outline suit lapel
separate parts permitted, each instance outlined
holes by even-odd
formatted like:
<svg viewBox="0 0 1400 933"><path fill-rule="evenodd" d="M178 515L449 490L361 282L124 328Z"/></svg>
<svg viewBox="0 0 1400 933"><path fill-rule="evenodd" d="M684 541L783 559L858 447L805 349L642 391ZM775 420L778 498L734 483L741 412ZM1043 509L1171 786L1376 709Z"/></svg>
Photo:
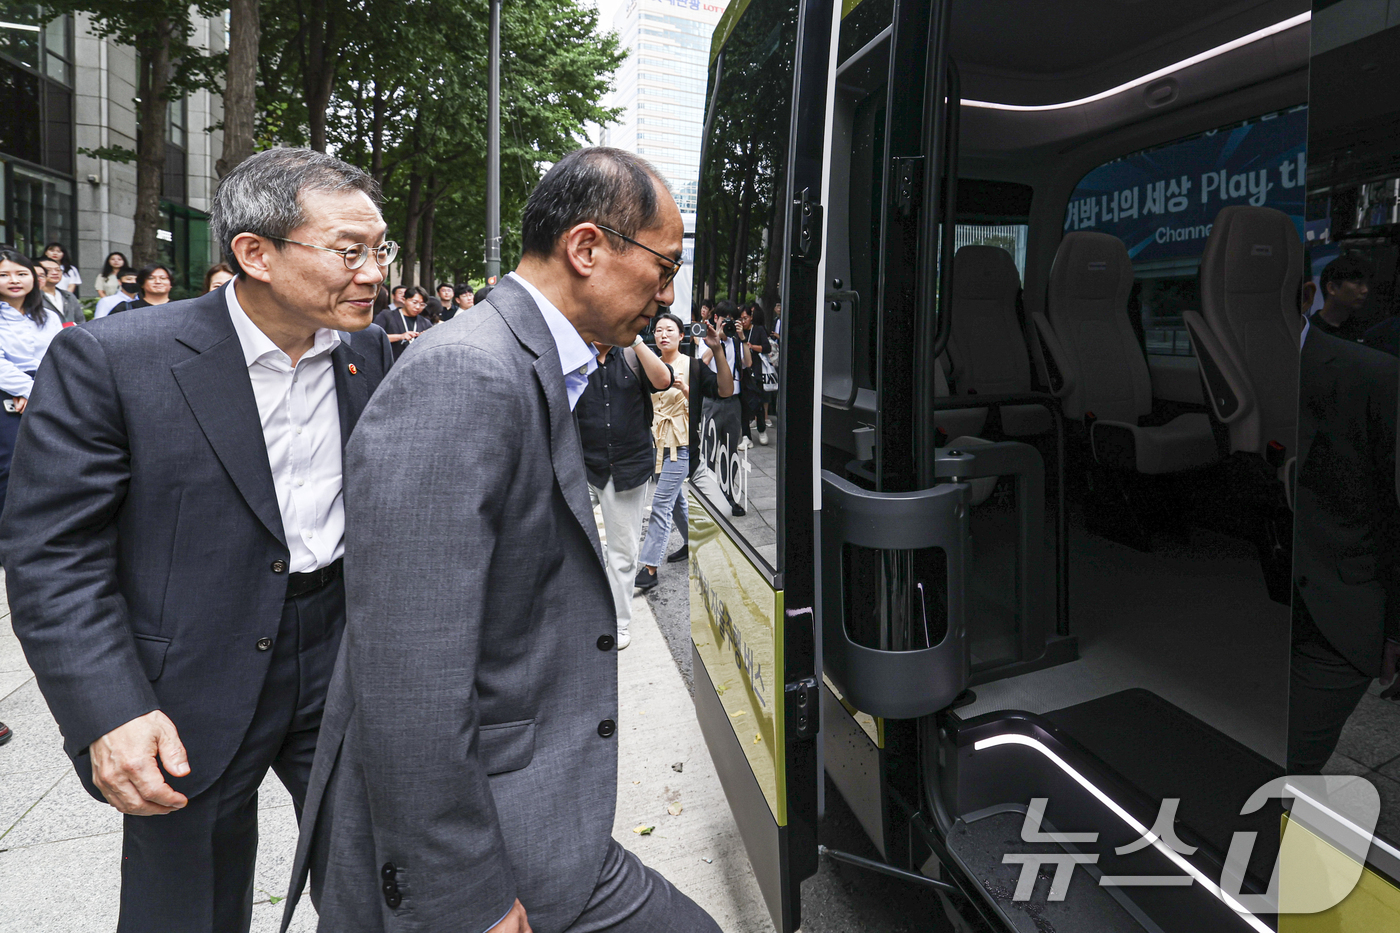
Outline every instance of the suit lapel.
<svg viewBox="0 0 1400 933"><path fill-rule="evenodd" d="M546 399L550 424L551 459L557 481L570 509L588 537L601 564L603 557L595 518L591 506L578 431L568 400L557 346L540 310L527 290L514 279L506 277L493 289L485 302L495 308L523 345L537 357L533 365Z"/></svg>
<svg viewBox="0 0 1400 933"><path fill-rule="evenodd" d="M210 445L250 508L279 541L286 542L261 422L244 355L219 291L217 303L191 305L191 326L177 338L199 354L172 366L172 373Z"/></svg>
<svg viewBox="0 0 1400 933"><path fill-rule="evenodd" d="M337 396L342 448L347 442L371 394L368 374L364 357L349 345L347 336L343 335L341 342L332 352L332 363Z"/></svg>
<svg viewBox="0 0 1400 933"><path fill-rule="evenodd" d="M1300 357L1300 385L1296 474L1301 475L1313 441L1319 428L1316 410L1318 403L1333 405L1336 401L1322 399L1317 396L1325 390L1323 383L1318 377L1322 368L1333 365L1335 356L1325 339L1315 339L1321 333L1313 328L1304 344Z"/></svg>

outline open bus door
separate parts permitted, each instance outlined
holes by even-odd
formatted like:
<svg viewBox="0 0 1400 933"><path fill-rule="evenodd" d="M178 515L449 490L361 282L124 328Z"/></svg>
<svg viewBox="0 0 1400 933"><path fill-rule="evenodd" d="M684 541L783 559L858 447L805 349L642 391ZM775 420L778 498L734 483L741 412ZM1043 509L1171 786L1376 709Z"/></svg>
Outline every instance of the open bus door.
<svg viewBox="0 0 1400 933"><path fill-rule="evenodd" d="M691 395L691 417L700 423L700 449L689 489L689 563L696 713L775 926L789 933L800 924L799 886L817 867L818 721L817 543L814 516L814 416L820 289L824 132L827 121L834 0L734 0L714 31L699 189L694 269L694 307L705 298L757 303L769 317L781 302L781 337L771 351L781 381L769 407L774 423L756 446L740 448L749 401L736 395L722 400ZM743 350L731 335L724 335L728 367L741 362Z"/></svg>

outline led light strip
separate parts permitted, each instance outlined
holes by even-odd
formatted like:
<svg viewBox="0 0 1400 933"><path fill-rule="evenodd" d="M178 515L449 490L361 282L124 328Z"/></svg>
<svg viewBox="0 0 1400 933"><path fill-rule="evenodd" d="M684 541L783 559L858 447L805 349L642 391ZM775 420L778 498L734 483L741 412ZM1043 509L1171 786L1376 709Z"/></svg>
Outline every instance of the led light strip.
<svg viewBox="0 0 1400 933"><path fill-rule="evenodd" d="M1034 749L1050 760L1144 838L1152 838L1152 846L1234 911L1258 933L1275 933L1272 929L1174 850L1165 844L1144 825L1051 750L1038 740L1020 734L1005 734L976 742L973 747L977 751L1004 745L1020 745Z"/></svg>
<svg viewBox="0 0 1400 933"><path fill-rule="evenodd" d="M1285 784L1285 790L1327 815L1365 840L1400 861L1400 851L1382 839L1367 831L1344 816L1321 803L1291 784Z"/></svg>
<svg viewBox="0 0 1400 933"><path fill-rule="evenodd" d="M996 110L1022 112L1039 112L1059 110L1092 103L1148 83L1178 71L1295 27L1309 21L1312 11L1308 11L1193 56L1115 87L1090 96L1066 102L1040 105L1020 105L965 99L961 101L962 106Z"/></svg>

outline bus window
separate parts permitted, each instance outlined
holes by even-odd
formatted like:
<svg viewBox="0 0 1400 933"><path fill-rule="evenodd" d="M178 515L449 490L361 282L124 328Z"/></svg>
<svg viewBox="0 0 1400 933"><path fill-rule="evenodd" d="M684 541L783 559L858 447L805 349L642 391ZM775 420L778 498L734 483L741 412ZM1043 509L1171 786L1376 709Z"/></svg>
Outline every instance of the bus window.
<svg viewBox="0 0 1400 933"><path fill-rule="evenodd" d="M1307 130L1307 106L1299 105L1118 158L1087 173L1071 195L1064 223L1064 231L1093 230L1112 234L1123 241L1133 262L1135 279L1130 311L1135 313L1134 326L1149 356L1192 356L1183 316L1185 310L1199 310L1198 272L1201 255L1219 210L1232 204L1274 207L1292 216L1303 236Z"/></svg>

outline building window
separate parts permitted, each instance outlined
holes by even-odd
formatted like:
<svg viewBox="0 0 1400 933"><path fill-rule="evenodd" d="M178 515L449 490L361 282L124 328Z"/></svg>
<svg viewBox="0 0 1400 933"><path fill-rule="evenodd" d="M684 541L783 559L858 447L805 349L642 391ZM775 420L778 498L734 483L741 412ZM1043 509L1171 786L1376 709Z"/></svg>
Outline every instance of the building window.
<svg viewBox="0 0 1400 933"><path fill-rule="evenodd" d="M169 101L167 110L166 157L162 182L162 198L179 203L187 202L187 101L182 99Z"/></svg>

